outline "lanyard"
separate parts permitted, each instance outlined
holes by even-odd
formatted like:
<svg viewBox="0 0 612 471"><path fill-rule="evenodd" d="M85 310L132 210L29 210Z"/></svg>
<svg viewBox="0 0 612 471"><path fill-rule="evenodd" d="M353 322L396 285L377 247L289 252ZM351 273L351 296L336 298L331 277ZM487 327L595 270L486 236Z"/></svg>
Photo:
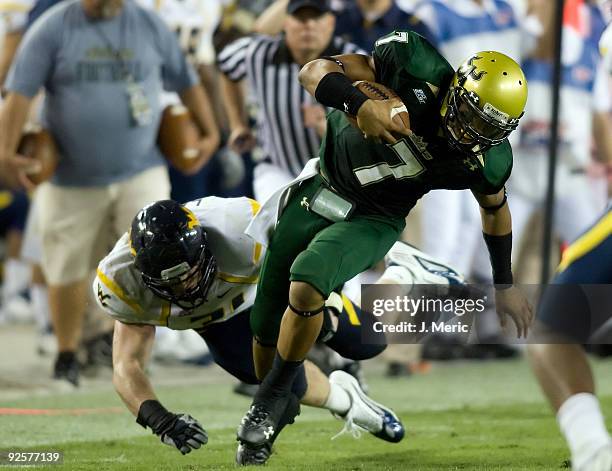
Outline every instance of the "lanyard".
<svg viewBox="0 0 612 471"><path fill-rule="evenodd" d="M142 84L136 82L135 78L130 71L127 63L121 52L125 50L126 29L125 20L126 15L122 9L119 27L119 48L115 49L112 43L95 21L91 23L96 34L100 37L112 54L116 62L120 65L122 77L126 85L126 90L131 120L131 124L135 126L147 126L151 124L153 120L153 111Z"/></svg>
<svg viewBox="0 0 612 471"><path fill-rule="evenodd" d="M120 14L119 23L119 46L116 50L111 41L100 27L97 21L90 21L94 31L103 42L111 53L113 57L119 64L121 69L122 77L126 82L131 83L135 82L135 80L131 73L122 53L125 49L126 36L125 17L124 6Z"/></svg>

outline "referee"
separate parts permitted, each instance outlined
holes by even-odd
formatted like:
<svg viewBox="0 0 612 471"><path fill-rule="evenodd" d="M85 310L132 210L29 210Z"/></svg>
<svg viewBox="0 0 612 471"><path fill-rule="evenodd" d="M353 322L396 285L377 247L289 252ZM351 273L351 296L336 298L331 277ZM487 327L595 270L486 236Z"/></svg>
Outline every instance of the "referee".
<svg viewBox="0 0 612 471"><path fill-rule="evenodd" d="M231 131L229 142L230 147L240 153L250 151L257 143L263 151L263 156L254 169L254 197L262 203L276 190L296 177L309 159L317 156L325 126L325 109L314 100L298 82L298 72L304 64L319 57L361 52L358 47L333 36L335 20L327 0L289 0L282 34L273 37L256 35L239 39L225 47L218 56L218 64L222 73L222 88ZM248 92L257 109L257 141L253 135L247 122L242 82L246 78Z"/></svg>

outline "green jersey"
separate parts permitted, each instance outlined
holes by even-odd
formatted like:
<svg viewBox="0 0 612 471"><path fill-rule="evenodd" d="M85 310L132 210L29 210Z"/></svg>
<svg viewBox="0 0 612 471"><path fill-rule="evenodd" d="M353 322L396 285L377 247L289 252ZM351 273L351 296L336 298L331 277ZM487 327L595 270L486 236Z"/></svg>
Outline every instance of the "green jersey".
<svg viewBox="0 0 612 471"><path fill-rule="evenodd" d="M377 143L364 137L360 130L351 125L343 112L335 110L328 115L326 135L320 151L322 169L334 189L357 204L357 213L405 217L420 198L432 189L471 189L479 193L494 194L503 188L512 168L512 150L507 140L480 155L469 155L452 148L441 131L440 109L455 71L433 46L416 33L408 31L396 31L377 40L373 54L376 71L376 81L394 90L408 108L413 134L400 140L393 145Z"/></svg>

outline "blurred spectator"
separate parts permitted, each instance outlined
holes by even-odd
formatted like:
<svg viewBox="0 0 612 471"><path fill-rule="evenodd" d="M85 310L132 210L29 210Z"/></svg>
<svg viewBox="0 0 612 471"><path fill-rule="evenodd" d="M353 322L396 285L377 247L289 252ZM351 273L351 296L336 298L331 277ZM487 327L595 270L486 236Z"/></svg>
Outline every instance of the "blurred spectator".
<svg viewBox="0 0 612 471"><path fill-rule="evenodd" d="M433 34L434 43L454 68L473 54L484 49L500 51L520 62L524 46L524 35L519 26L519 19L512 5L504 0L426 0L419 4L413 13L429 27ZM422 200L422 249L427 253L453 264L456 269L467 276L476 276L482 280L490 280L490 267L486 248L482 239L479 209L473 203L473 197L469 191L456 191L436 190L427 194Z"/></svg>
<svg viewBox="0 0 612 471"><path fill-rule="evenodd" d="M596 5L582 2L567 2L564 13L564 29L572 29L564 39L558 146L558 158L556 170L554 228L563 241L571 242L593 222L605 207L605 192L602 186L589 176L591 163L591 144L594 138L597 148L597 157L608 162L612 159L612 129L610 119L610 94L608 76L598 53L598 42L604 27L602 16ZM554 33L551 25L545 27L541 43L531 57L524 62L523 69L529 83L530 95L524 117L519 128L520 144L514 147L515 158L513 172L509 182L510 200L513 217L513 235L518 245L525 234L530 217L544 203L547 185L548 159L554 54L550 37ZM545 25L550 11L549 4L535 10Z"/></svg>
<svg viewBox="0 0 612 471"><path fill-rule="evenodd" d="M225 121L220 94L213 45L213 34L221 22L224 2L220 0L165 0L161 2L154 0L138 0L138 3L147 8L154 10L170 29L176 33L181 49L197 72L211 100L216 120L220 124ZM173 199L184 202L196 199L203 196L223 193L223 172L227 159L222 158L222 153L218 152L201 170L194 174L187 175L170 166L171 195ZM165 104L174 104L180 101L176 93L165 93L163 99Z"/></svg>
<svg viewBox="0 0 612 471"><path fill-rule="evenodd" d="M28 196L23 192L10 191L0 187L0 236L4 241L5 245L2 275L2 287L0 299L0 324L9 321L19 321L30 320L31 314L29 303L25 297L30 279L30 269L20 258L20 253L23 231L28 208Z"/></svg>
<svg viewBox="0 0 612 471"><path fill-rule="evenodd" d="M374 42L379 38L398 28L406 28L416 32L431 41L434 39L428 27L417 17L401 9L394 0L356 0L346 4L344 9L338 13L335 34L356 44L361 48L367 51L373 50Z"/></svg>
<svg viewBox="0 0 612 471"><path fill-rule="evenodd" d="M23 31L26 25L28 12L34 3L34 0L13 0L9 1L3 0L0 3L0 28L3 38L1 43L2 47L0 54L0 87L4 82L13 58L13 57L21 39Z"/></svg>
<svg viewBox="0 0 612 471"><path fill-rule="evenodd" d="M230 44L219 54L218 63L223 74L223 90L231 131L228 145L240 154L253 148L256 142L246 119L242 82L246 78L258 110L257 123L257 141L262 147L263 157L254 169L254 190L256 199L263 202L276 190L296 177L309 159L317 156L325 123L325 111L300 85L297 78L301 66L317 57L357 52L357 46L332 36L335 19L326 0L291 0L288 6L288 14L285 19L284 34L273 37L263 36L251 36L240 39Z"/></svg>
<svg viewBox="0 0 612 471"><path fill-rule="evenodd" d="M406 10L401 8L395 0L353 0L344 2L330 3L336 17L337 17L335 35L355 44L365 51L371 51L377 39L398 28L408 28L431 40L433 39L431 33L425 24ZM254 32L271 35L279 33L282 27L288 0L276 0L257 19L254 25Z"/></svg>
<svg viewBox="0 0 612 471"><path fill-rule="evenodd" d="M6 82L8 95L0 114L0 165L3 177L13 184L18 180L27 184L24 168L30 163L15 152L32 98L43 85L46 92L43 124L54 136L61 154L60 162L52 182L40 188L40 226L43 243L43 270L49 284L49 297L54 330L57 337L59 353L55 363L54 376L78 385L78 369L75 353L81 334L82 319L88 292L87 275L95 268L99 250L105 250L125 229L138 209L149 202L169 197L168 175L161 154L155 143L161 113L160 94L162 88L177 91L203 133L200 145L202 163L218 146L218 131L208 110L209 105L195 74L181 52L174 34L153 14L136 5L132 0L72 0L56 5L38 20L24 37Z"/></svg>
<svg viewBox="0 0 612 471"><path fill-rule="evenodd" d="M475 53L484 49L500 51L520 62L524 50L533 46L533 39L522 28L526 23L523 11L516 8L516 3L505 0L424 0L415 7L413 13L428 26L433 36L432 41L454 68ZM488 252L483 240L480 212L478 206L473 204L473 197L470 191L434 190L425 195L419 204L422 218L421 247L425 252L448 262L469 279L482 283L492 283ZM488 306L486 312L478 317L477 332L478 340L488 345L468 347L460 354L473 357L510 357L516 355L516 351L506 346L500 336L499 322L492 306ZM456 348L453 337L442 337L448 344L435 345L441 358L452 357ZM470 352L471 347L478 351Z"/></svg>

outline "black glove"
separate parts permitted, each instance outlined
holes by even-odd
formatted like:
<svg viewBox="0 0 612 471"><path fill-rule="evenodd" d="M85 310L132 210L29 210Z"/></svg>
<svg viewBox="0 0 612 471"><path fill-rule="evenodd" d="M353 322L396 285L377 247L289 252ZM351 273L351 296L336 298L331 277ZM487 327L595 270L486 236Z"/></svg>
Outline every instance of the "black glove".
<svg viewBox="0 0 612 471"><path fill-rule="evenodd" d="M150 427L154 434L158 435L163 443L175 447L184 455L188 453L193 449L197 449L208 442L208 437L206 432L198 421L189 415L185 414L174 414L168 411L156 400L147 400L141 404L136 422L145 427Z"/></svg>

